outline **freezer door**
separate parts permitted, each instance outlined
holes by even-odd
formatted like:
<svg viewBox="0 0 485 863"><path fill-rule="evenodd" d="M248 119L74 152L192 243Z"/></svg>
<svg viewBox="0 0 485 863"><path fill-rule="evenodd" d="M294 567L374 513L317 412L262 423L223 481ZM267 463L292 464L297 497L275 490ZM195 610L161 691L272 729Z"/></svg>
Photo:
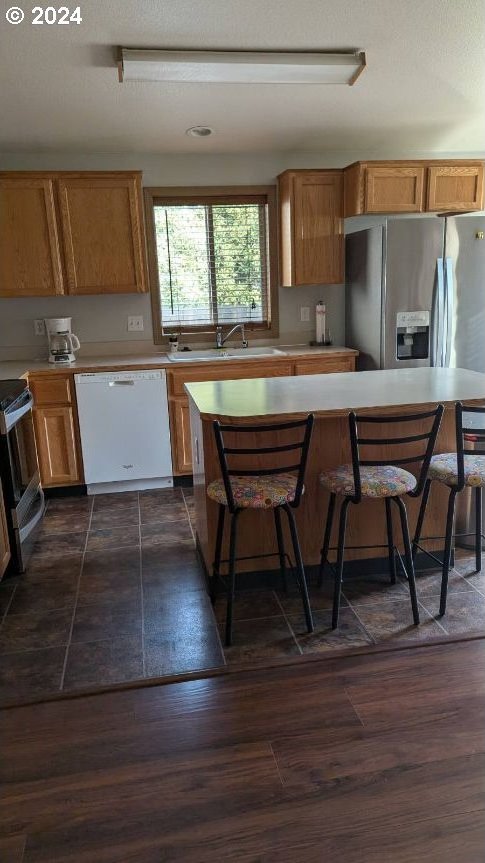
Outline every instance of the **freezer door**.
<svg viewBox="0 0 485 863"><path fill-rule="evenodd" d="M447 278L446 287L449 326L447 336L446 352L449 366L468 369L485 374L485 216L463 216L446 219L446 233L445 256Z"/></svg>
<svg viewBox="0 0 485 863"><path fill-rule="evenodd" d="M384 249L384 278L383 290L384 298L382 367L387 369L426 366L433 364L433 358L437 353L442 331L442 324L438 324L438 262L443 258L444 238L444 219L436 217L409 219L391 219L387 221ZM396 324L398 312L429 311L431 324L430 341L430 356L425 359L397 359L396 342Z"/></svg>
<svg viewBox="0 0 485 863"><path fill-rule="evenodd" d="M358 370L373 370L381 368L382 274L383 244L384 227L380 226L350 234L346 237L346 334L345 343L352 346L359 351Z"/></svg>

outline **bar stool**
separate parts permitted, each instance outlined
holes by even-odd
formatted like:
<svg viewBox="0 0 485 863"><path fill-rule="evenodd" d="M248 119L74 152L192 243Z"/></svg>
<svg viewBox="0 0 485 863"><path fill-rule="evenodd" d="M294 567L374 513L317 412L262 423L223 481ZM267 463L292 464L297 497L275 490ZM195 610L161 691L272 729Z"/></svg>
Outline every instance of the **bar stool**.
<svg viewBox="0 0 485 863"><path fill-rule="evenodd" d="M330 493L327 517L321 556L319 584L323 583L324 566L327 562L337 494L344 497L340 510L339 527L333 601L332 628L336 628L338 624L343 571L348 506L352 504L359 504L365 499L383 499L385 503L389 564L392 583L396 580L391 502L395 503L399 511L406 564L405 570L408 579L414 624L419 624L419 614L416 591L414 565L412 555L406 507L402 499L404 494L417 498L423 491L443 412L443 406L439 405L435 410L411 415L387 416L360 416L351 411L349 415L349 426L352 461L320 474L320 482ZM422 421L432 419L431 427L427 432L390 438L359 437L359 425L364 424L388 425ZM397 459L361 459L360 446L380 447L412 445L420 441L427 442L425 453ZM399 465L412 463L420 464L418 479Z"/></svg>
<svg viewBox="0 0 485 863"><path fill-rule="evenodd" d="M461 403L457 403L455 409L456 452L436 455L431 459L427 481L425 485L413 543L413 555L416 554L420 541L426 506L432 481L437 481L449 487L449 494L445 533L445 546L442 567L442 576L439 615L444 616L446 609L448 582L453 541L456 496L466 488L470 487L475 489L475 550L476 572L480 572L482 555L482 490L485 485L485 428L479 428L463 425L463 413L474 415L481 414L485 419L485 407L464 407ZM465 448L465 441L483 444L483 448Z"/></svg>
<svg viewBox="0 0 485 863"><path fill-rule="evenodd" d="M301 595L308 632L313 632L313 622L297 530L293 512L299 505L304 489L304 479L314 419L310 414L305 420L258 426L220 424L217 420L213 424L222 477L210 483L207 488L207 497L219 504L219 510L212 579L220 578L221 554L226 507L231 517L226 624L225 641L228 647L232 642L233 605L235 596L235 575L237 528L239 517L243 510L254 509L273 509L281 573L285 579L285 551L280 510L287 514L295 559L297 582ZM272 437L277 433L303 429L297 440L272 446L226 446L226 435L243 436L250 432ZM249 469L238 469L228 465L227 456L237 463L239 456L253 456L255 461L265 463L264 467ZM286 452L292 455L296 451L300 451L299 463L280 466L267 457L275 454L279 463Z"/></svg>

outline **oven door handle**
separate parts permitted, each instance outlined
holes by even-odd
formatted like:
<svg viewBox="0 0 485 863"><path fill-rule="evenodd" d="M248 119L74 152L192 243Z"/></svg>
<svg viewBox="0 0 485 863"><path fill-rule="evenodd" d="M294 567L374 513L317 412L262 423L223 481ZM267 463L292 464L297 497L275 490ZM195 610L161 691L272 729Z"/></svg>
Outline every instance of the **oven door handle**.
<svg viewBox="0 0 485 863"><path fill-rule="evenodd" d="M4 429L0 429L4 433L8 433L26 413L32 410L34 399L31 393L29 392L28 400L19 408L11 413L7 413L3 415L0 415Z"/></svg>
<svg viewBox="0 0 485 863"><path fill-rule="evenodd" d="M45 507L45 496L42 487L39 486L39 504L34 514L29 520L19 531L19 538L20 542L23 542L37 525L44 515Z"/></svg>

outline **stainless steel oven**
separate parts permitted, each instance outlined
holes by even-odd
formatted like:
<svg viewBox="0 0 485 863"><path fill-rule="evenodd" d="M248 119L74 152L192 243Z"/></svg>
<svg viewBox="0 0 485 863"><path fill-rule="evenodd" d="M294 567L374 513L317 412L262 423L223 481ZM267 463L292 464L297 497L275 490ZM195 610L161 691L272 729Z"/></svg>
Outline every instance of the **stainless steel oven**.
<svg viewBox="0 0 485 863"><path fill-rule="evenodd" d="M45 509L44 496L40 483L32 414L33 398L25 381L21 380L0 381L0 470L12 557L11 568L14 572L20 573L24 572Z"/></svg>

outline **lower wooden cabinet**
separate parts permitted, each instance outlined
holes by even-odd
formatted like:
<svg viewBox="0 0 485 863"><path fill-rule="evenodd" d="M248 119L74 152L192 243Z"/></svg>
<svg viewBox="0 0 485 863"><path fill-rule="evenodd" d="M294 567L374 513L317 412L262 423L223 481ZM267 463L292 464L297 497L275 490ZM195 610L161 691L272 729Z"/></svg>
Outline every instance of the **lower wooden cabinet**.
<svg viewBox="0 0 485 863"><path fill-rule="evenodd" d="M78 485L84 482L79 430L73 374L68 372L57 372L53 374L29 375L29 385L34 397L34 424L41 480L43 487ZM259 363L232 363L224 368L218 363L167 370L167 384L169 403L173 471L175 476L191 475L192 471L191 437L189 403L184 387L185 382L301 375L350 371L355 370L355 356L349 352L338 355L302 356L298 359L289 357L264 360L264 367Z"/></svg>
<svg viewBox="0 0 485 863"><path fill-rule="evenodd" d="M224 370L215 365L211 367L171 370L167 372L167 380L169 399L173 470L174 475L190 475L193 469L192 462L190 416L188 397L184 394L184 383L198 381L234 380L244 378L270 377L317 374L339 372L350 372L355 370L355 355L351 354L334 356L315 356L292 361L287 357L285 361L279 360L265 360L264 370L258 364L251 367L242 364L229 366Z"/></svg>
<svg viewBox="0 0 485 863"><path fill-rule="evenodd" d="M351 356L347 357L338 358L321 361L311 359L307 361L302 361L295 363L294 374L299 375L323 374L355 371L355 358Z"/></svg>
<svg viewBox="0 0 485 863"><path fill-rule="evenodd" d="M11 557L9 539L5 513L5 508L3 498L2 487L0 481L0 579L1 579L6 570Z"/></svg>
<svg viewBox="0 0 485 863"><path fill-rule="evenodd" d="M170 404L171 434L173 470L175 474L190 474L192 470L191 437L190 422L190 415L188 398L181 398L173 399Z"/></svg>
<svg viewBox="0 0 485 863"><path fill-rule="evenodd" d="M29 385L34 398L34 425L41 481L44 487L51 487L67 485L75 485L83 482L83 477L73 375L69 373L38 376L29 376Z"/></svg>
<svg viewBox="0 0 485 863"><path fill-rule="evenodd" d="M39 407L34 410L34 424L40 472L42 485L46 487L76 484L81 481L81 474L77 450L77 443L73 409L69 406L53 406L49 407Z"/></svg>

